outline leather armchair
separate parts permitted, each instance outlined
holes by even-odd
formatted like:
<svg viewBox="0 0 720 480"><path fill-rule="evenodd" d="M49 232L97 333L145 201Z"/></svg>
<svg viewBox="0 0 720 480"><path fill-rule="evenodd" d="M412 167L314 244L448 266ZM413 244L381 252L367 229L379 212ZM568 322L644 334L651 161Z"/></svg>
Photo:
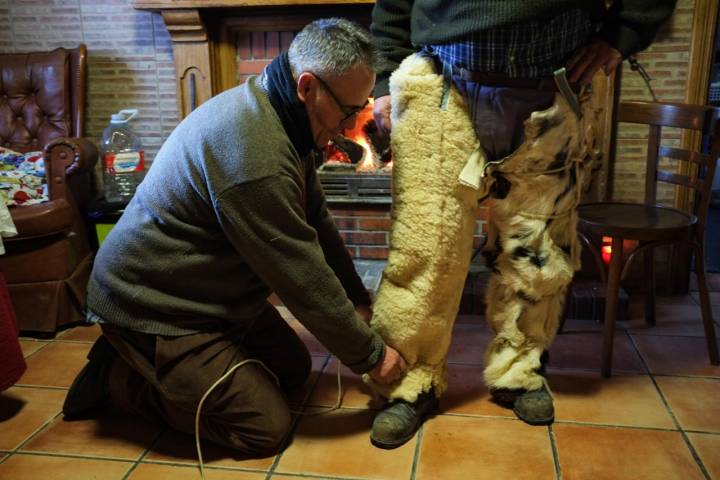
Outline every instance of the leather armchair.
<svg viewBox="0 0 720 480"><path fill-rule="evenodd" d="M20 152L43 151L50 201L33 205L8 207L19 235L3 239L7 253L0 256L0 267L6 278L20 330L53 335L61 325L83 320L87 282L91 268L93 255L90 245L83 207L91 197L92 174L97 158L97 148L84 137L84 107L86 87L86 46L81 44L77 49L58 48L49 52L0 55L0 145Z"/></svg>

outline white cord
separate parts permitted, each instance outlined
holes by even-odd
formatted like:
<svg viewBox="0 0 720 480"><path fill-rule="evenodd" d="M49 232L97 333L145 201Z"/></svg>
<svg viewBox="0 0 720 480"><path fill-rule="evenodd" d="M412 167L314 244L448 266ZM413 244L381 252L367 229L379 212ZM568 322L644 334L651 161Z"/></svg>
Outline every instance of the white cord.
<svg viewBox="0 0 720 480"><path fill-rule="evenodd" d="M203 403L212 391L240 367L250 363L257 363L266 370L275 381L278 386L280 386L279 378L262 362L256 359L246 359L233 366L217 380L214 384L210 386L201 399L196 410L195 423L195 438L201 479L205 480L204 469L200 442L199 425L200 415ZM337 362L337 379L338 393L335 405L324 410L313 412L291 411L294 414L311 416L329 413L340 408L342 401L341 364L339 360Z"/></svg>

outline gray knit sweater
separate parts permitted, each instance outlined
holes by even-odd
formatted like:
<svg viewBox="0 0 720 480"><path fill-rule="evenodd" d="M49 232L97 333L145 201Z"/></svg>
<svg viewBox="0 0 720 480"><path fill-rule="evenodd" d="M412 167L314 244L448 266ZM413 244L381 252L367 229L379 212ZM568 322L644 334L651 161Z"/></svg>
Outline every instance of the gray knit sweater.
<svg viewBox="0 0 720 480"><path fill-rule="evenodd" d="M151 168L128 207L99 250L89 284L88 308L109 323L145 333L164 335L183 335L251 321L268 305L267 297L273 290L296 317L342 362L358 373L369 371L383 355L384 345L380 337L356 317L353 304L369 304L368 295L354 269L348 253L327 210L311 159L300 159L257 76L241 85L217 96L200 106L179 124L161 148Z"/></svg>

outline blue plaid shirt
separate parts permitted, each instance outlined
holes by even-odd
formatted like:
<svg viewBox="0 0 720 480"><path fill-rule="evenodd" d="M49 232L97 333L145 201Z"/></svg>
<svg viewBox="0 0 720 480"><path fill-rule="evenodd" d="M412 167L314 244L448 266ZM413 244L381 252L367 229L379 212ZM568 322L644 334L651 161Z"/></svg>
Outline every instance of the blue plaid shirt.
<svg viewBox="0 0 720 480"><path fill-rule="evenodd" d="M558 68L562 67L576 49L594 32L595 26L586 13L578 9L573 9L549 18L545 18L531 22L509 25L473 33L463 41L439 45L432 45L431 49L438 54L443 63L472 71L504 73L513 78L534 78L550 76Z"/></svg>

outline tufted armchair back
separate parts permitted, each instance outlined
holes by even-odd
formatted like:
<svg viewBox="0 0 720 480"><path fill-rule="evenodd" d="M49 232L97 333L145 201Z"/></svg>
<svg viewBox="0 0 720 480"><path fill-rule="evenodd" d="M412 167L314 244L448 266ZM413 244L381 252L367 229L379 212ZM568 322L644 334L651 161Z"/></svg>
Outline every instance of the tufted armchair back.
<svg viewBox="0 0 720 480"><path fill-rule="evenodd" d="M61 137L82 137L84 120L85 76L81 74L79 66L84 63L87 53L84 44L75 49L58 48L49 52L3 55L0 64L0 145L22 152L40 150L52 140Z"/></svg>

